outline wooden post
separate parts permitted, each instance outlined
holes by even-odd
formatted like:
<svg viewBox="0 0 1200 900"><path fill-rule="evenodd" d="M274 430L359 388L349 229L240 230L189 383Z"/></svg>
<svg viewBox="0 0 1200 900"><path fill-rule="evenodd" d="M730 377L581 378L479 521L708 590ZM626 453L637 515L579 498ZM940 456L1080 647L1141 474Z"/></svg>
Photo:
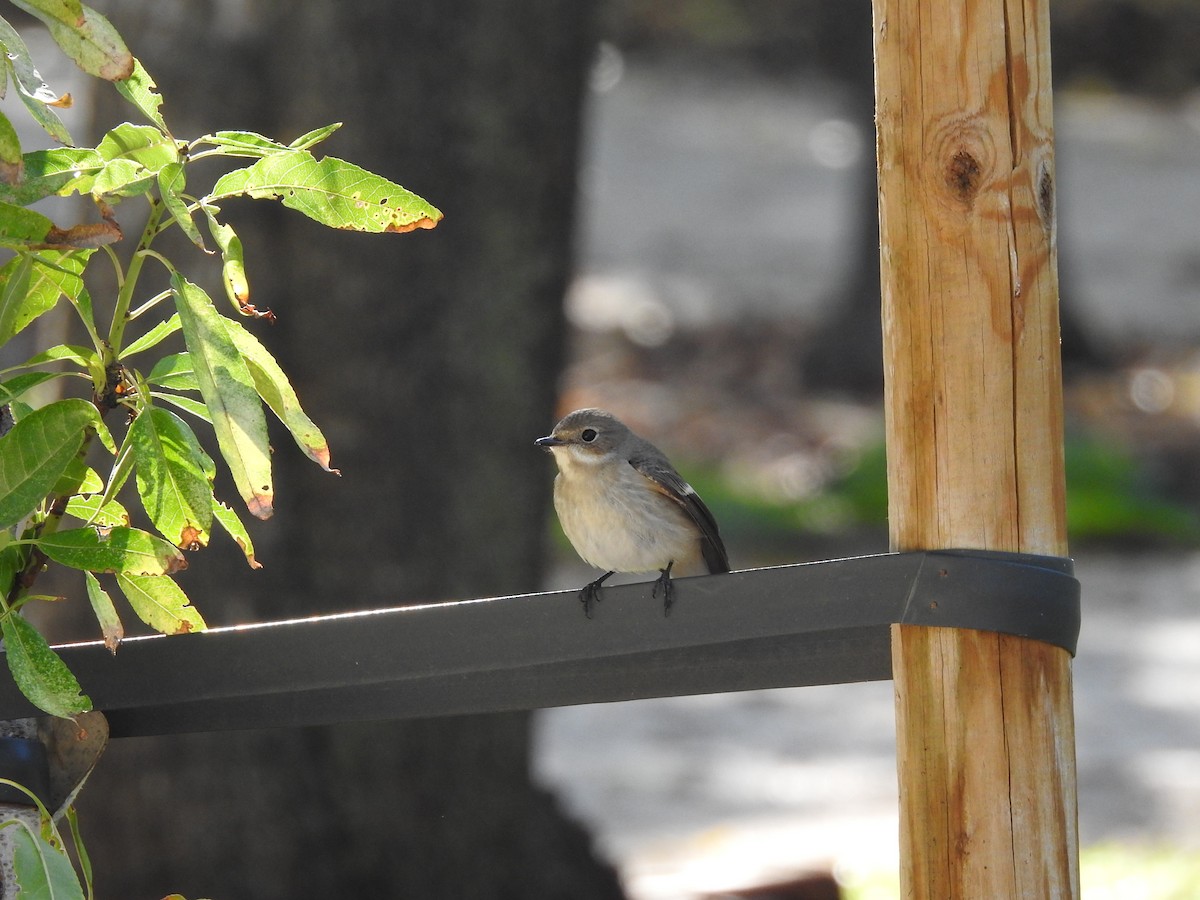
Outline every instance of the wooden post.
<svg viewBox="0 0 1200 900"><path fill-rule="evenodd" d="M874 18L890 523L893 550L963 547L1066 555L1048 0L873 0ZM905 898L1075 898L1079 897L1077 815L1070 655L1035 641L982 632L895 626L892 631L901 814L901 884Z"/></svg>

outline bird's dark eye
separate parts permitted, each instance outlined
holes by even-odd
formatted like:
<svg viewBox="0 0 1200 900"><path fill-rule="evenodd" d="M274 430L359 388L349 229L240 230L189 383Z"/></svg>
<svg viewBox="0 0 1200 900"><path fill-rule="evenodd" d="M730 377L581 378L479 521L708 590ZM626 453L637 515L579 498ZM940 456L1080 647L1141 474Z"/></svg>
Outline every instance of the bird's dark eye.
<svg viewBox="0 0 1200 900"><path fill-rule="evenodd" d="M591 428L587 428L582 431L580 436L583 441L589 443L595 440L597 436L597 431Z"/></svg>

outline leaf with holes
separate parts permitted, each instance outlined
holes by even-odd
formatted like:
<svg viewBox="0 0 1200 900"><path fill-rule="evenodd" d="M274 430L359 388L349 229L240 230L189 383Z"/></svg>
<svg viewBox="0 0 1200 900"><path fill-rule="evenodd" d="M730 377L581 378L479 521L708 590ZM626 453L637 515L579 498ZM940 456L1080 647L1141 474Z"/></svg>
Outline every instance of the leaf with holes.
<svg viewBox="0 0 1200 900"><path fill-rule="evenodd" d="M193 607L183 590L169 577L117 575L117 583L137 615L148 625L163 634L182 634L194 631L204 631L207 626L198 611Z"/></svg>
<svg viewBox="0 0 1200 900"><path fill-rule="evenodd" d="M39 537L35 543L48 558L69 567L94 572L145 575L158 575L169 574L187 568L187 562L177 548L167 541L141 530L127 527L114 527L102 532L92 526L56 532Z"/></svg>
<svg viewBox="0 0 1200 900"><path fill-rule="evenodd" d="M21 897L37 898L37 900L84 900L84 893L65 849L48 839L46 829L38 834L22 820L10 820L16 830L13 836L12 860L15 879Z"/></svg>
<svg viewBox="0 0 1200 900"><path fill-rule="evenodd" d="M133 70L129 77L115 82L116 90L150 121L165 133L169 131L161 114L162 98L153 79L138 60L134 58Z"/></svg>
<svg viewBox="0 0 1200 900"><path fill-rule="evenodd" d="M248 167L228 173L218 180L206 202L242 195L260 199L280 199L284 204L329 227L375 233L408 231L433 228L442 217L442 213L417 195L384 178L345 161L331 157L318 160L308 151L288 150L264 157Z"/></svg>
<svg viewBox="0 0 1200 900"><path fill-rule="evenodd" d="M101 494L96 493L89 495L73 496L68 502L65 513L85 523L102 527L129 526L131 522L129 514L122 504L114 500L105 501Z"/></svg>

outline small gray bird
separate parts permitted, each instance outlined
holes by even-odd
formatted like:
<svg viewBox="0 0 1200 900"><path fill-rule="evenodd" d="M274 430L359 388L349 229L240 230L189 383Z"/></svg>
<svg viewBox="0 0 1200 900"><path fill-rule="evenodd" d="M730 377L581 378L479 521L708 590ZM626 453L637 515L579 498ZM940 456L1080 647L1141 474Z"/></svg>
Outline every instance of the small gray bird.
<svg viewBox="0 0 1200 900"><path fill-rule="evenodd" d="M564 532L584 561L607 572L584 587L579 596L589 619L603 582L616 572L633 573L660 571L651 594L655 598L661 585L664 595L664 615L669 614L672 602L671 567L697 566L702 563L710 574L730 572L727 554L714 517L691 486L684 481L662 452L604 410L589 408L572 411L555 426L551 434L534 442L552 453L559 471L554 484L554 504Z"/></svg>

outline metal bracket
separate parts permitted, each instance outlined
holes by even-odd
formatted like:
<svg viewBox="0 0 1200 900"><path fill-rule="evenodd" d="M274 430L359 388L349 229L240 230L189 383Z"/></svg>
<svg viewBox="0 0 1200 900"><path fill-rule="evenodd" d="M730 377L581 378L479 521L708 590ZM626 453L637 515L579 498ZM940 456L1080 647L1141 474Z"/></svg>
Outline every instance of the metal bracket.
<svg viewBox="0 0 1200 900"><path fill-rule="evenodd" d="M109 721L113 737L162 733L405 718L535 708L651 697L890 679L890 627L893 623L964 628L1012 634L1047 642L1074 653L1080 624L1080 593L1070 559L1019 554L952 550L886 554L679 579L669 619L644 583L604 587L594 620L584 619L575 590L392 608L222 628L191 636L128 638L114 658L99 641L56 648ZM0 680L0 720L37 714L9 679Z"/></svg>

